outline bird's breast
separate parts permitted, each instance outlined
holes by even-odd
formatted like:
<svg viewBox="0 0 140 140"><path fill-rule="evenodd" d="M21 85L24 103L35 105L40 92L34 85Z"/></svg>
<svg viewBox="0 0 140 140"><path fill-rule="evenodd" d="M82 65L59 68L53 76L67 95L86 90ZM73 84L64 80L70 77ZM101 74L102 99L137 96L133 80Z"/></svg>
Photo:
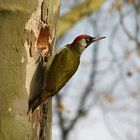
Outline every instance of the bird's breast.
<svg viewBox="0 0 140 140"><path fill-rule="evenodd" d="M50 66L48 74L46 80L46 89L50 92L58 92L69 80L74 74L76 71L79 65L79 60L80 60L78 56L76 56L76 54L67 48L66 47L64 51L63 49L60 53L56 54L56 55L53 61L51 66Z"/></svg>

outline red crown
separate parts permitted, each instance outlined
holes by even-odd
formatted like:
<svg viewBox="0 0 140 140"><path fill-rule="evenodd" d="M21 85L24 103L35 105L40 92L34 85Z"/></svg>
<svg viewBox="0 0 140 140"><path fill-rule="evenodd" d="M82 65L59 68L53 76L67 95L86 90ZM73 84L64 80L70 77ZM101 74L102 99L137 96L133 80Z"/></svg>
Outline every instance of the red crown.
<svg viewBox="0 0 140 140"><path fill-rule="evenodd" d="M77 36L71 44L72 46L76 44L79 40L86 38L91 37L91 36L84 34Z"/></svg>

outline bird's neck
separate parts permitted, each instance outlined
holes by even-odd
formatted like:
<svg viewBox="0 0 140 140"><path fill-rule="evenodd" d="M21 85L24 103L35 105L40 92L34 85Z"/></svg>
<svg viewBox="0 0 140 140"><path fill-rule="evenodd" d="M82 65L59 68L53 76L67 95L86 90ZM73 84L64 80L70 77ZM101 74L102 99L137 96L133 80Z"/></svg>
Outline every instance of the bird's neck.
<svg viewBox="0 0 140 140"><path fill-rule="evenodd" d="M70 49L75 52L79 54L80 56L82 53L85 49L85 47L84 46L80 46L82 45L78 43L72 46L70 46Z"/></svg>

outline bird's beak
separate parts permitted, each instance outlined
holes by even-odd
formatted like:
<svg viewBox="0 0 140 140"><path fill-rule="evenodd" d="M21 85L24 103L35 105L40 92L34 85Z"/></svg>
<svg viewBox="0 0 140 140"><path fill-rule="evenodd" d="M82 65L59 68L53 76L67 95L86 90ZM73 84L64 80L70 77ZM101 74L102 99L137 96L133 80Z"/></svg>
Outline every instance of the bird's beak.
<svg viewBox="0 0 140 140"><path fill-rule="evenodd" d="M107 37L93 37L92 39L92 43L93 42L106 38Z"/></svg>

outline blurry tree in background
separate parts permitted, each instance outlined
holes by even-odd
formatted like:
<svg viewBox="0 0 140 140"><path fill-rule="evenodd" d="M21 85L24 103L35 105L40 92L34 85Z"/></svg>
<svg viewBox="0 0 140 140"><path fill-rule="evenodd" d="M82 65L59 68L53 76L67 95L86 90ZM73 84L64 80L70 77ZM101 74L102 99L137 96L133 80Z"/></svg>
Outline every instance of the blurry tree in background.
<svg viewBox="0 0 140 140"><path fill-rule="evenodd" d="M69 140L73 139L80 140L84 139L89 140L96 140L94 132L95 134L96 129L103 130L98 128L99 125L104 126L106 132L99 132L95 135L103 135L103 133L110 133L110 139L103 136L103 140L140 140L140 65L140 57L139 59L140 51L140 0L79 0L75 1L63 0L62 1L60 24L58 35L59 39L58 46L62 46L62 44L70 43L75 36L82 33L89 34L94 34L94 36L107 36L106 40L94 45L94 47L90 46L85 54L83 54L80 67L76 74L67 85L55 99L54 106L55 106L53 128L54 139L65 140ZM99 120L96 118L101 118L105 124L103 125L96 123ZM98 126L94 130L93 125Z"/></svg>

